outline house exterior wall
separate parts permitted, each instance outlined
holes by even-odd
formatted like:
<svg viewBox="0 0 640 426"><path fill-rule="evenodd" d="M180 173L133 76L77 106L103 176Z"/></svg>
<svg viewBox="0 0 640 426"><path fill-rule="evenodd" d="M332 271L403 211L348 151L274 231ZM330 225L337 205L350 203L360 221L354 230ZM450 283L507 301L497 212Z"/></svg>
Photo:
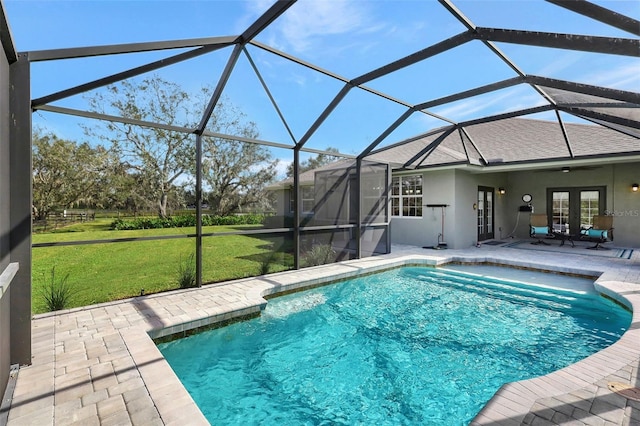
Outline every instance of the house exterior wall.
<svg viewBox="0 0 640 426"><path fill-rule="evenodd" d="M477 191L479 186L494 188L494 233L496 240L505 235L506 227L505 212L506 214L506 198L507 194L503 195L498 193L498 187L506 187L507 177L506 173L475 174L462 170L456 171L455 195L455 229L452 231L455 236L453 248L463 248L475 245L477 242L477 211L474 206L478 198Z"/></svg>
<svg viewBox="0 0 640 426"><path fill-rule="evenodd" d="M608 213L614 216L613 223L614 229L615 245L622 247L633 247L640 248L640 191L634 193L631 189L631 185L634 183L640 184L640 162L636 163L632 163L618 164L613 167L613 181L612 188L607 193L611 198L611 202L607 204Z"/></svg>
<svg viewBox="0 0 640 426"><path fill-rule="evenodd" d="M483 186L495 188L496 192L494 200L494 222L496 238L499 238L500 229L504 230L506 226L505 218L506 202L504 196L497 195L497 187L506 186L506 173L490 174L472 174L465 170L447 170L422 172L423 180L423 205L434 204L449 204L445 209L444 239L448 248L463 248L474 246L477 242L477 211L473 208L477 200L477 192L478 186ZM391 241L395 244L404 244L431 247L438 245L438 236L442 231L442 212L440 207L423 207L423 218L403 217L393 217L391 221Z"/></svg>
<svg viewBox="0 0 640 426"><path fill-rule="evenodd" d="M280 189L282 190L273 191L276 197L275 201L276 205L276 215L279 216L291 215L290 208L290 200L289 189Z"/></svg>
<svg viewBox="0 0 640 426"><path fill-rule="evenodd" d="M390 226L392 244L403 244L419 246L434 246L438 244L438 237L442 230L441 220L442 213L440 208L423 207L423 217L392 217ZM447 240L450 236L453 237L454 227L454 220L447 220L454 217L455 172L450 170L425 173L406 173L402 175L423 175L423 206L427 204L446 204L450 206L445 208L445 218L444 239Z"/></svg>
<svg viewBox="0 0 640 426"><path fill-rule="evenodd" d="M495 187L494 210L495 239L504 239L511 237L525 239L529 237L529 212L519 212L519 207L524 204L521 198L526 192L533 196L532 205L535 212L546 212L546 201L547 187L577 187L606 186L606 211L614 216L615 244L622 247L640 247L640 192L631 192L631 184L640 182L640 162L616 164L606 164L591 170L574 170L569 173L554 171L533 170L495 173L473 173L460 169L397 173L392 175L421 175L423 179L423 204L448 204L445 210L444 240L449 248L465 248L477 244L477 211L472 207L477 201L477 186ZM423 217L391 217L391 243L430 247L438 245L438 237L442 230L440 208L423 207ZM289 197L286 190L277 191L278 205L278 214L288 215ZM506 195L497 194L498 187L506 188Z"/></svg>
<svg viewBox="0 0 640 426"><path fill-rule="evenodd" d="M569 174L556 171L520 171L508 173L506 198L507 206L505 217L508 229L515 229L514 236L518 238L527 238L529 234L529 213L523 212L518 213L518 207L523 204L521 198L522 194L528 193L533 196L532 204L534 208L534 212L543 213L547 211L546 193L548 187L577 187L600 186L606 187L606 213L614 215L614 230L615 244L622 247L640 247L640 192L634 193L630 190L632 183L639 183L640 177L637 172L640 168L640 162L635 163L607 164L591 170L572 170Z"/></svg>

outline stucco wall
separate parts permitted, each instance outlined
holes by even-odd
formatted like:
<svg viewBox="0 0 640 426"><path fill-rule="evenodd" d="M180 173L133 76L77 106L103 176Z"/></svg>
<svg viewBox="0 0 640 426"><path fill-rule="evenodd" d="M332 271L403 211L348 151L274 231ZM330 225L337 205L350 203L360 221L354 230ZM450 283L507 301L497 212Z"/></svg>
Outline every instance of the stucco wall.
<svg viewBox="0 0 640 426"><path fill-rule="evenodd" d="M419 246L433 246L438 244L438 235L442 233L442 214L440 208L433 208L423 207L423 217L391 217L391 242L397 244L405 244ZM450 204L445 210L445 222L444 239L448 241L448 237L453 237L455 208L454 207L455 174L454 170L430 172L427 177L422 173L409 173L412 175L423 174L423 205L430 204Z"/></svg>
<svg viewBox="0 0 640 426"><path fill-rule="evenodd" d="M474 174L461 170L423 171L423 205L430 204L448 204L445 210L444 238L448 248L463 248L474 246L477 242L477 211L472 207L477 201L477 190L479 185L494 188L505 186L507 177L505 173L491 174ZM430 247L438 244L438 236L442 231L442 213L440 208L434 208L424 207L422 218L412 218L394 217L391 221L391 241L395 244L405 244ZM500 237L500 228L504 234L506 225L505 221L506 201L504 197L495 193L494 220L496 238Z"/></svg>
<svg viewBox="0 0 640 426"><path fill-rule="evenodd" d="M455 204L455 248L462 248L471 246L477 244L477 211L473 207L477 200L477 195L478 185L495 189L494 196L494 233L496 240L507 234L507 225L505 219L505 215L507 206L506 195L502 195L497 193L498 187L506 187L507 177L506 173L474 174L459 169L456 173L456 178L455 191L456 195Z"/></svg>

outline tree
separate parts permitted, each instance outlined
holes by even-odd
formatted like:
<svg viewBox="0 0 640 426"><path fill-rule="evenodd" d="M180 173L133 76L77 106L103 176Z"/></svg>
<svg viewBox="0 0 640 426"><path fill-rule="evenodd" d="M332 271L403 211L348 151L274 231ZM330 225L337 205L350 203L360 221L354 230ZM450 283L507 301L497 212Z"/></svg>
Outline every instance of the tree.
<svg viewBox="0 0 640 426"><path fill-rule="evenodd" d="M134 124L107 122L102 129L85 129L88 133L111 143L112 148L127 166L129 175L135 176L136 182L134 195L143 195L148 202L155 202L159 217L166 217L170 198L175 204L182 193L178 188L195 174L195 135L187 133L155 128L143 128ZM218 214L229 214L259 198L265 184L274 178L277 161L272 160L269 150L256 144L235 142L203 136L203 180L210 194L211 205ZM109 113L133 119L186 128L195 128L200 119L213 90L205 87L195 96L184 91L178 85L154 76L140 82L126 81L108 87L106 92L95 95L90 101L91 109L101 113ZM210 131L252 138L256 138L258 134L255 123L247 122L245 115L232 105L223 99L216 107L206 129Z"/></svg>
<svg viewBox="0 0 640 426"><path fill-rule="evenodd" d="M264 188L276 178L278 159L274 160L269 150L257 144L219 139L206 136L203 140L203 179L207 185L209 206L213 213L223 216L237 211L243 207L265 208L264 202L268 197ZM223 100L218 106L207 127L211 131L255 139L259 136L254 122L245 122L245 115L233 106L228 104Z"/></svg>
<svg viewBox="0 0 640 426"><path fill-rule="evenodd" d="M310 157L308 160L300 162L299 168L299 172L302 173L307 171L316 169L320 167L334 162L340 159L341 157L328 154L321 153L314 157ZM286 173L286 177L290 178L293 177L293 163L288 165ZM338 148L328 147L325 151L333 153L339 153Z"/></svg>
<svg viewBox="0 0 640 426"><path fill-rule="evenodd" d="M114 158L105 148L100 146L93 148L86 143L78 144L74 142L61 139L51 134L43 134L36 129L33 136L33 207L37 219L45 219L52 211L66 209L81 204L93 206L101 206L105 201L105 194L110 191L114 168L117 162Z"/></svg>
<svg viewBox="0 0 640 426"><path fill-rule="evenodd" d="M194 136L186 133L157 128L143 128L133 124L106 122L103 128L84 128L88 135L97 137L111 144L112 149L127 167L129 173L136 176L140 188L145 190L144 196L148 202L154 202L159 216L166 217L169 197L174 193L176 181L194 164ZM166 81L157 76L138 81L124 81L117 85L108 86L106 92L100 92L89 99L91 109L101 113L111 112L127 118L184 127L190 127L189 119L191 108L189 95L177 85ZM105 111L105 105L115 111Z"/></svg>

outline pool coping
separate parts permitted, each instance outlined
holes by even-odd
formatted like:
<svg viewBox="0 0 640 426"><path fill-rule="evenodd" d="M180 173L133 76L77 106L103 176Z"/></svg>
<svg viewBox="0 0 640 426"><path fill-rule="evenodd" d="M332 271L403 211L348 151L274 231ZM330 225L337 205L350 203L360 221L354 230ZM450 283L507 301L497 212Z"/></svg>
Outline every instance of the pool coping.
<svg viewBox="0 0 640 426"><path fill-rule="evenodd" d="M487 246L481 249L451 250L436 253L421 251L417 248L403 249L387 255L205 286L201 288L180 290L43 315L34 317L34 363L20 369L9 417L9 425L30 424L34 419L49 420L51 424L70 424L95 419L104 424L115 419L128 419L128 424L178 424L188 418L190 424L209 424L161 354L153 340L176 334L188 334L234 318L259 314L267 304L264 297L406 265L441 266L451 262L486 263L600 277L595 282L596 289L633 310L632 326L615 344L572 365L547 375L502 386L473 420L472 425L522 424L539 417L552 417L560 411L544 406L536 411L536 405L548 398L557 398L587 389L601 390L603 381L630 367L637 382L637 364L640 359L640 274L638 257L630 260L588 259L590 266L586 268L579 262L554 261L549 256L530 254L515 256L514 250ZM91 341L98 335L103 341L98 357L90 353ZM41 376L46 376L47 389L30 389ZM75 348L72 338L87 338L83 348ZM630 418L625 404L620 419ZM95 386L102 380L105 386ZM77 368L79 362L87 367Z"/></svg>

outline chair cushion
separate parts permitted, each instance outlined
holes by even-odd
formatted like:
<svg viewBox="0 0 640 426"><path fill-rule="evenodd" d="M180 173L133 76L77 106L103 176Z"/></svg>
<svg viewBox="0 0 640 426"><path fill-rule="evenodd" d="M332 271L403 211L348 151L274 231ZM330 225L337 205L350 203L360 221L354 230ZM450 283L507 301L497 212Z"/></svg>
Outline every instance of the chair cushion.
<svg viewBox="0 0 640 426"><path fill-rule="evenodd" d="M533 235L537 234L541 234L545 235L549 234L549 228L546 226L539 227L533 226L531 228L531 234Z"/></svg>
<svg viewBox="0 0 640 426"><path fill-rule="evenodd" d="M581 234L590 238L597 238L605 240L608 239L608 231L606 230L590 229L586 230L581 230Z"/></svg>

